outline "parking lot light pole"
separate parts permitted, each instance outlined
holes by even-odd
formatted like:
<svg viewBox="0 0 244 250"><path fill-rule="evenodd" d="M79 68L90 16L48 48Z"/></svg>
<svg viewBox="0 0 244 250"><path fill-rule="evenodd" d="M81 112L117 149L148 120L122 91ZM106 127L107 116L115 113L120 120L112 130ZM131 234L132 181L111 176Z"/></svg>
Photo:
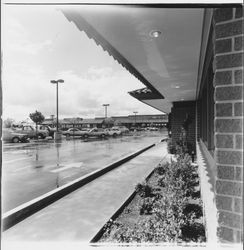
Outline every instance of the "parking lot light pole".
<svg viewBox="0 0 244 250"><path fill-rule="evenodd" d="M107 117L107 106L108 108L109 104L103 104L103 105L105 108L105 120Z"/></svg>
<svg viewBox="0 0 244 250"><path fill-rule="evenodd" d="M58 79L60 80L53 80L49 81L53 84L56 84L56 108L57 112L56 116L57 118L57 122L56 133L54 135L55 140L60 140L61 138L61 134L60 134L58 129L59 125L58 114L58 83L64 83L64 80L62 79Z"/></svg>

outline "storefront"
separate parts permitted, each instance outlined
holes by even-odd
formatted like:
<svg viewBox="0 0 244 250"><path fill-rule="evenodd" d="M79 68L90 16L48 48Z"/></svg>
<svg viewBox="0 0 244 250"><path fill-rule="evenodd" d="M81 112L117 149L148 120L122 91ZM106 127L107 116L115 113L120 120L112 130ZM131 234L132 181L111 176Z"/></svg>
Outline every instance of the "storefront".
<svg viewBox="0 0 244 250"><path fill-rule="evenodd" d="M136 90L129 94L146 104L170 115L172 139L175 144L183 135L191 145L201 169L201 188L204 204L208 241L233 242L241 242L243 233L242 227L243 143L243 15L243 10L241 6L219 6L219 8L182 8L166 8L162 5L155 7L143 5L135 6L114 6L97 8L95 13L92 8L86 7L62 11L68 20L76 25L79 30L84 32L112 56L133 75L139 79L149 90ZM94 17L99 10L99 19Z"/></svg>

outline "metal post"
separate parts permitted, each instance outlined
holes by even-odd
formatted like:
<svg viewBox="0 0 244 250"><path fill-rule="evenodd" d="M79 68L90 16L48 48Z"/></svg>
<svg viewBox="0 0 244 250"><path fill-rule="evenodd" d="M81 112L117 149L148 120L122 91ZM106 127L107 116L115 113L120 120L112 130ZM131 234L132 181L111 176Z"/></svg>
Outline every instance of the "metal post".
<svg viewBox="0 0 244 250"><path fill-rule="evenodd" d="M56 103L57 117L57 124L56 131L58 132L59 123L58 112L58 80L56 83L56 91L57 89L56 98Z"/></svg>
<svg viewBox="0 0 244 250"><path fill-rule="evenodd" d="M58 110L58 83L62 83L65 81L61 79L58 80L51 80L50 82L54 84L56 84L56 93L57 91L56 96L56 102L57 118L57 122L56 133L56 137L54 134L55 140L60 140L61 138L61 134L59 134L59 125Z"/></svg>

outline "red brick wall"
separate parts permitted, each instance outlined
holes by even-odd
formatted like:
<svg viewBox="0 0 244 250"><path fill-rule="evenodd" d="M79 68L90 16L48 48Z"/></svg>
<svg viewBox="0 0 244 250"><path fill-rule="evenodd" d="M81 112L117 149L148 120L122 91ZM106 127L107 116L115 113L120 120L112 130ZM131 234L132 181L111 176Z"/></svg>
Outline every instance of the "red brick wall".
<svg viewBox="0 0 244 250"><path fill-rule="evenodd" d="M220 8L214 10L214 35L213 39L214 47L214 66L215 106L215 157L217 170L216 187L216 203L219 214L218 224L219 222L218 234L221 241L238 242L242 241L241 237L243 233L242 226L242 207L243 173L243 147L242 143L243 139L243 112L242 108L243 104L243 12L241 8Z"/></svg>
<svg viewBox="0 0 244 250"><path fill-rule="evenodd" d="M187 142L192 143L192 144L195 150L196 138L196 123L195 119L196 111L196 102L194 101L183 101L181 102L174 102L171 111L171 121L172 141L174 145L178 140L179 140L181 132L181 128L185 119L186 119L187 114L190 116L191 120L188 131L188 135Z"/></svg>

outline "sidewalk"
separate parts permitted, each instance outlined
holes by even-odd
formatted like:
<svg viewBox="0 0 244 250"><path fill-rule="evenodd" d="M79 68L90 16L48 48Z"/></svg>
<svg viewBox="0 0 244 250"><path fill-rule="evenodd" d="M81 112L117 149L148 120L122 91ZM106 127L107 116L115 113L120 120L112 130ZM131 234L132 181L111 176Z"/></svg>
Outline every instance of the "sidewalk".
<svg viewBox="0 0 244 250"><path fill-rule="evenodd" d="M2 241L76 241L89 242L105 223L122 204L134 190L135 185L146 177L167 153L167 149L166 142L162 142L151 149L145 152L114 170L102 176L74 192L57 201L9 229L2 234Z"/></svg>

